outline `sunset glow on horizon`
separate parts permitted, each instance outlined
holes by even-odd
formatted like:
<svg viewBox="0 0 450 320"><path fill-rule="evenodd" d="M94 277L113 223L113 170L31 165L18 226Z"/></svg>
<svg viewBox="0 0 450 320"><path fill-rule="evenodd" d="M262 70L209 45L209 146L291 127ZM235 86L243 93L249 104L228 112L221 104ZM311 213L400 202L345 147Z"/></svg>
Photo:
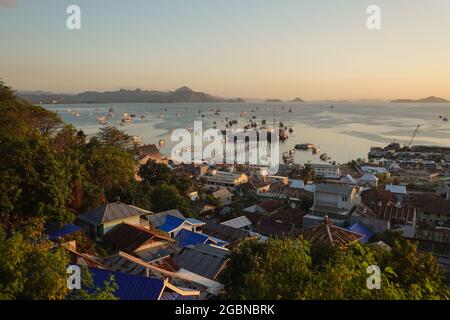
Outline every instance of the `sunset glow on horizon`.
<svg viewBox="0 0 450 320"><path fill-rule="evenodd" d="M15 5L0 6L0 78L16 90L36 90L71 93L91 90L146 89L173 90L182 86L224 97L293 99L298 96L306 100L331 99L372 99L421 98L433 95L450 99L450 1L401 0L397 1L379 0L315 1L285 0L211 1L205 0L133 1L79 0L75 2L81 9L82 29L73 31L66 28L66 8L74 2L52 0L33 1L17 0ZM367 30L367 6L375 4L381 8L381 30Z"/></svg>

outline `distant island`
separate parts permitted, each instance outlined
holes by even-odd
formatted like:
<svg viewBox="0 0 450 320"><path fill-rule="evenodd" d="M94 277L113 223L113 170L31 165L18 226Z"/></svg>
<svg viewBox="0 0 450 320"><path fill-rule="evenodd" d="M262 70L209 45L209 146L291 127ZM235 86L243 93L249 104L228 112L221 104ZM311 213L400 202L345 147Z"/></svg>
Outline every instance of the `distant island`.
<svg viewBox="0 0 450 320"><path fill-rule="evenodd" d="M185 86L173 91L141 90L142 89L131 90L121 89L117 91L108 91L104 92L88 91L76 94L60 94L38 91L31 92L29 91L17 92L18 96L32 103L41 104L91 103L114 103L139 102L154 103L201 102L246 102L240 98L230 99L213 96L202 92L195 91Z"/></svg>
<svg viewBox="0 0 450 320"><path fill-rule="evenodd" d="M399 99L391 101L393 103L449 103L450 101L447 100L439 97L431 96L429 97L416 100L410 99Z"/></svg>
<svg viewBox="0 0 450 320"><path fill-rule="evenodd" d="M278 99L266 99L265 103L266 102L271 103L279 103L283 102L282 100Z"/></svg>
<svg viewBox="0 0 450 320"><path fill-rule="evenodd" d="M304 100L298 97L296 97L296 98L290 101L291 102L306 102Z"/></svg>

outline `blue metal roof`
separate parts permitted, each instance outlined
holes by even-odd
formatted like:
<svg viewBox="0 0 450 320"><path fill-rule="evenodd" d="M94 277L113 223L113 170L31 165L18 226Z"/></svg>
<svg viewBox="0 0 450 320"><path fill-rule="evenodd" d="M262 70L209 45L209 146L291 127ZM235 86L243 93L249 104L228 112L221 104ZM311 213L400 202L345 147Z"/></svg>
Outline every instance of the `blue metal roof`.
<svg viewBox="0 0 450 320"><path fill-rule="evenodd" d="M60 228L59 228L55 226L50 226L48 234L50 240L55 240L61 237L80 231L82 228L78 226L72 224L68 224L64 226Z"/></svg>
<svg viewBox="0 0 450 320"><path fill-rule="evenodd" d="M182 229L178 234L176 238L176 239L181 247L184 247L188 245L203 244L209 240L209 237L203 234L197 233L184 229Z"/></svg>
<svg viewBox="0 0 450 320"><path fill-rule="evenodd" d="M105 281L109 281L112 274L119 288L113 293L119 300L156 300L160 297L161 293L164 289L164 281L159 279L129 274L90 267L89 269L92 275L94 287L87 290L92 292L96 288L102 288Z"/></svg>
<svg viewBox="0 0 450 320"><path fill-rule="evenodd" d="M367 243L370 238L374 235L374 233L363 225L358 223L356 223L346 228L347 230L358 233L364 235L364 237L360 239L360 242L363 243Z"/></svg>
<svg viewBox="0 0 450 320"><path fill-rule="evenodd" d="M185 220L171 215L167 215L166 218L165 223L157 228L159 229L166 232L170 232L176 229L182 225L185 221Z"/></svg>

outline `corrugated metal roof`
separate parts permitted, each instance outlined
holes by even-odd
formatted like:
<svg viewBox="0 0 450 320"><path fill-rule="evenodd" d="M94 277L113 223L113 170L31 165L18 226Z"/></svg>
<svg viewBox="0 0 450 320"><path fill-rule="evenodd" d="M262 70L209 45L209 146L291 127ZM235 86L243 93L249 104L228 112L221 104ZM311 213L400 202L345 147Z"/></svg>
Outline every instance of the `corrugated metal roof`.
<svg viewBox="0 0 450 320"><path fill-rule="evenodd" d="M352 187L339 185L329 184L320 184L316 186L316 192L336 193L341 194L351 194L354 188Z"/></svg>
<svg viewBox="0 0 450 320"><path fill-rule="evenodd" d="M174 241L168 237L164 235L160 232L156 230L150 230L145 228L124 223L122 223L109 230L104 236L104 240L114 245L118 249L130 253L137 249L141 246L152 241L162 241L160 240Z"/></svg>
<svg viewBox="0 0 450 320"><path fill-rule="evenodd" d="M55 240L61 237L63 237L67 235L72 234L81 230L82 228L78 226L72 224L68 224L60 228L51 227L50 230L50 232L48 234L50 240Z"/></svg>
<svg viewBox="0 0 450 320"><path fill-rule="evenodd" d="M177 209L172 209L174 210L170 210L151 214L148 217L149 222L152 226L157 227L158 227L164 224L166 220L166 216L169 215L182 219L186 219L181 212Z"/></svg>
<svg viewBox="0 0 450 320"><path fill-rule="evenodd" d="M406 186L394 185L386 185L386 190L392 192L392 193L401 194L406 194Z"/></svg>
<svg viewBox="0 0 450 320"><path fill-rule="evenodd" d="M159 226L158 229L162 230L166 232L170 232L180 227L185 221L185 220L171 215L167 215L165 220L164 224Z"/></svg>
<svg viewBox="0 0 450 320"><path fill-rule="evenodd" d="M207 242L209 238L205 235L203 234L197 233L184 229L182 229L178 234L175 240L179 243L180 247L184 247L189 245L202 244Z"/></svg>
<svg viewBox="0 0 450 320"><path fill-rule="evenodd" d="M370 238L374 235L374 233L363 225L358 223L356 223L346 228L347 230L358 233L364 235L364 237L359 240L362 243L367 243Z"/></svg>
<svg viewBox="0 0 450 320"><path fill-rule="evenodd" d="M252 222L244 215L230 220L225 221L220 224L228 226L238 229L253 225L252 224Z"/></svg>
<svg viewBox="0 0 450 320"><path fill-rule="evenodd" d="M173 259L183 268L200 275L208 278L214 280L223 268L227 260L228 250L221 249L204 244L193 245L187 246L178 254Z"/></svg>
<svg viewBox="0 0 450 320"><path fill-rule="evenodd" d="M113 294L121 300L158 300L164 289L164 281L159 279L142 276L134 275L94 268L89 268L93 278L94 287L97 288L102 288L105 281L109 281L111 276L114 276L115 281L119 288ZM94 290L94 288L87 288L90 290Z"/></svg>
<svg viewBox="0 0 450 320"><path fill-rule="evenodd" d="M139 216L144 215L151 213L150 211L146 210L130 205L125 204L120 202L115 202L104 205L95 209L82 214L77 217L79 219L83 221L87 222L96 226L109 222L135 216Z"/></svg>

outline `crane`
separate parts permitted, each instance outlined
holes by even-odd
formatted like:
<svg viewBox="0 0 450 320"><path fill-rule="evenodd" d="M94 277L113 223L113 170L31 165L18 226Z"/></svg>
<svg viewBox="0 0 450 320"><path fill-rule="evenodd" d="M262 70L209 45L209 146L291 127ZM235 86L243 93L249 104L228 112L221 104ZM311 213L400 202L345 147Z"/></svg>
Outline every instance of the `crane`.
<svg viewBox="0 0 450 320"><path fill-rule="evenodd" d="M409 141L409 142L404 145L404 149L410 149L411 146L417 134L420 127L420 124L418 124L413 133L410 140Z"/></svg>

